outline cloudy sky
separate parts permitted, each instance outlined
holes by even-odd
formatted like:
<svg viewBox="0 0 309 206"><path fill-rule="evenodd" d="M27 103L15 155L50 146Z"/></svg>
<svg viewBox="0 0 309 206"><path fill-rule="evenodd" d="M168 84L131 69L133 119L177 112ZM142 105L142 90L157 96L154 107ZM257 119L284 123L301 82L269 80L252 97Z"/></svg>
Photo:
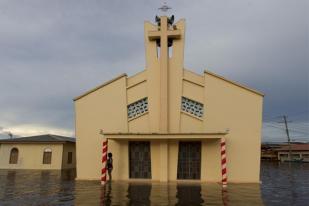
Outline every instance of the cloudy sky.
<svg viewBox="0 0 309 206"><path fill-rule="evenodd" d="M73 98L101 83L125 72L130 75L144 69L144 57L143 24L145 20L153 21L163 1L137 0L133 1L107 0L0 0L0 133L2 138L7 137L7 132L22 136L50 133L74 136L74 115ZM177 19L186 18L185 68L201 73L206 68L211 71L266 93L264 104L264 141L285 141L284 125L279 122L283 114L294 122L290 123L292 140L309 140L309 20L309 6L307 0L203 0L197 1L171 0L167 3L174 9L168 14L174 14Z"/></svg>

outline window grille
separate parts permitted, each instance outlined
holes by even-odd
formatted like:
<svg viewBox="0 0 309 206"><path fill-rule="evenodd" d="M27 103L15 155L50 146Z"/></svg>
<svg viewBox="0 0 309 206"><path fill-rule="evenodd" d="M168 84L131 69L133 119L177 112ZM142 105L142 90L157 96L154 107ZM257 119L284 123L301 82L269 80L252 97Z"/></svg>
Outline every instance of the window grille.
<svg viewBox="0 0 309 206"><path fill-rule="evenodd" d="M148 110L148 101L147 97L145 98L144 98L133 103L127 106L128 115L128 119L132 119L141 115L147 112Z"/></svg>
<svg viewBox="0 0 309 206"><path fill-rule="evenodd" d="M193 100L189 99L185 97L182 97L182 99L181 110L187 113L191 114L200 118L203 117L203 104Z"/></svg>

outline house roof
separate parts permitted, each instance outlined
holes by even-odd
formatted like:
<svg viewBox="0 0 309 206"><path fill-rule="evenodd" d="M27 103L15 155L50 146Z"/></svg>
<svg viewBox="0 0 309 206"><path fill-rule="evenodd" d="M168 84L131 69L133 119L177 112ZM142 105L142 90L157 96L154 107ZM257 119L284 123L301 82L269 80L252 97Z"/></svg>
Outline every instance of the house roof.
<svg viewBox="0 0 309 206"><path fill-rule="evenodd" d="M75 138L61 136L49 134L45 134L45 135L32 136L26 137L17 138L9 139L0 139L0 143L68 143L75 143Z"/></svg>
<svg viewBox="0 0 309 206"><path fill-rule="evenodd" d="M309 151L309 144L291 144L291 150L294 151ZM289 145L284 145L286 146L282 146L282 147L275 150L279 151L289 151Z"/></svg>

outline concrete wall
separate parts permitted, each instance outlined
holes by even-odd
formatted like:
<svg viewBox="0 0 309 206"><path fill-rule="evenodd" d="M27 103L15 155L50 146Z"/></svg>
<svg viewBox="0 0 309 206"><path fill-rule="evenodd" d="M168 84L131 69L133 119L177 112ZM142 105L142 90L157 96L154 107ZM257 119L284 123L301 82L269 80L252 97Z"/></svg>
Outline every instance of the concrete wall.
<svg viewBox="0 0 309 206"><path fill-rule="evenodd" d="M309 151L292 151L291 154L291 159L294 160L299 160L301 159L302 161L309 162ZM286 161L290 160L289 156L289 152L287 151L281 151L279 152L278 153L278 160L282 161ZM282 155L284 156L281 156Z"/></svg>
<svg viewBox="0 0 309 206"><path fill-rule="evenodd" d="M260 162L260 154L262 119L262 109L263 99L261 95L251 92L246 89L231 83L209 73L205 73L205 104L204 129L214 131L229 129L229 133L226 139L227 165L229 181L242 182L259 182Z"/></svg>
<svg viewBox="0 0 309 206"><path fill-rule="evenodd" d="M61 169L62 164L62 160L63 144L1 144L0 153L0 169ZM10 152L12 148L17 148L19 152L18 157L18 164L9 164ZM43 154L45 148L50 148L52 151L52 155L51 164L43 164Z"/></svg>
<svg viewBox="0 0 309 206"><path fill-rule="evenodd" d="M62 162L62 169L69 169L76 168L76 153L75 144L73 143L67 143L63 145L63 149ZM72 152L72 163L68 163L68 153L71 152Z"/></svg>
<svg viewBox="0 0 309 206"><path fill-rule="evenodd" d="M103 137L99 133L101 128L106 132L127 132L128 130L126 86L126 75L116 79L111 83L106 85L76 101L75 102L76 133L77 169L77 179L96 179L100 178L101 166L102 143ZM117 162L116 158L114 162Z"/></svg>

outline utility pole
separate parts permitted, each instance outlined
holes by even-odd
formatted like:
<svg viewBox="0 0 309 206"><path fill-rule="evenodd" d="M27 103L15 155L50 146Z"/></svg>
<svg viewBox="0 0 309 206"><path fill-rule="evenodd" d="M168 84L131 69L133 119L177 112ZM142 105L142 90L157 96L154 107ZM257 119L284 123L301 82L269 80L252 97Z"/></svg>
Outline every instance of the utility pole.
<svg viewBox="0 0 309 206"><path fill-rule="evenodd" d="M288 123L288 122L292 122L291 121L287 121L287 116L285 115L283 115L283 120L284 120L283 122L279 122L279 123L283 123L285 124L285 128L287 136L289 149L289 158L290 162L292 160L291 155L292 151L291 153L291 142L289 134Z"/></svg>

